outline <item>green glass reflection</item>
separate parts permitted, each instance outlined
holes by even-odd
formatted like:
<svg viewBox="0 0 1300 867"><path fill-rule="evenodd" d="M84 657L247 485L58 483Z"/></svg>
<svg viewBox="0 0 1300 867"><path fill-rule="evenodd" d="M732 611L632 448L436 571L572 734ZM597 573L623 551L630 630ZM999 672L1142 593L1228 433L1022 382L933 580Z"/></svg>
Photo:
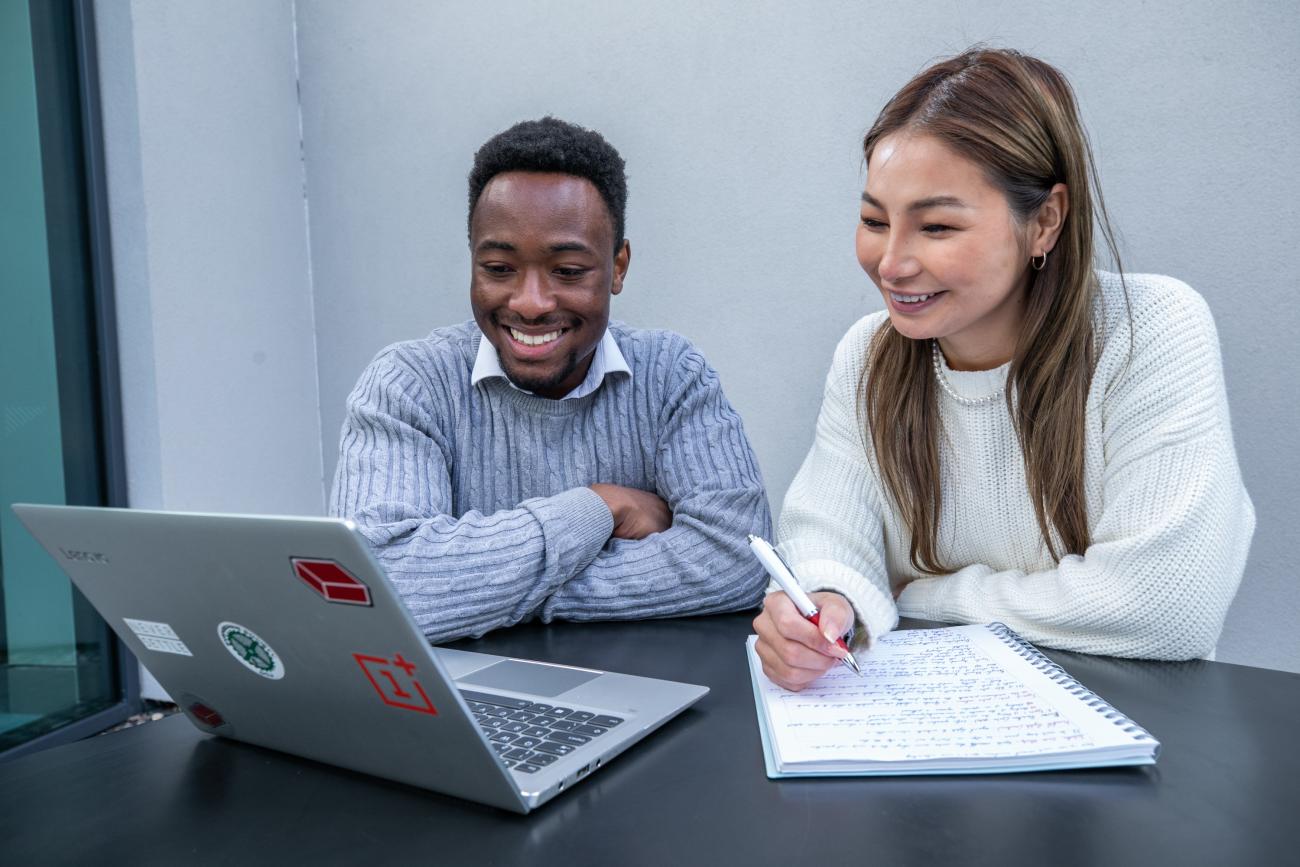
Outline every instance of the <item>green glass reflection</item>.
<svg viewBox="0 0 1300 867"><path fill-rule="evenodd" d="M7 505L16 502L63 503L66 492L44 182L31 23L28 2L0 0L0 189L4 190L4 207L0 208L0 261L3 265L0 305L0 607L0 662L4 662L0 691L0 742L9 733L65 717L91 696L83 696L79 672L74 594L66 577L18 522ZM91 678L90 689L98 699L104 690L99 678Z"/></svg>

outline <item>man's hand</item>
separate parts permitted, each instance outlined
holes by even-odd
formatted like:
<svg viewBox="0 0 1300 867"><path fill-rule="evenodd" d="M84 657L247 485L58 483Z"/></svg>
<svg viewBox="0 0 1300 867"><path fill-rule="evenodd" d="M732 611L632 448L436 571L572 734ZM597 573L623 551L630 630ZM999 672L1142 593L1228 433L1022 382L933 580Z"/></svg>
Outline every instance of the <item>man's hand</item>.
<svg viewBox="0 0 1300 867"><path fill-rule="evenodd" d="M762 612L752 623L758 638L755 649L763 665L764 672L771 681L791 691L803 690L843 657L845 652L834 643L853 625L854 612L844 597L832 592L817 592L809 595L821 614L818 627L803 617L783 591L767 594Z"/></svg>
<svg viewBox="0 0 1300 867"><path fill-rule="evenodd" d="M600 496L612 513L614 521L613 537L632 540L642 539L654 533L663 532L671 526L672 514L666 502L655 494L632 488L609 484L592 484L591 489Z"/></svg>

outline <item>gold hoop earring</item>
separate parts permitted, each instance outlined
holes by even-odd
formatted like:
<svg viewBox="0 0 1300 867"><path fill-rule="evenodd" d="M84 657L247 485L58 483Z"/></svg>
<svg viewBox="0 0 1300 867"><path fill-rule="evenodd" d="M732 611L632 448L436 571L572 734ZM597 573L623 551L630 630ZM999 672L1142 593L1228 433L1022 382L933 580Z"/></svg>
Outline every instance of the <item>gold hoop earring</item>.
<svg viewBox="0 0 1300 867"><path fill-rule="evenodd" d="M1031 256L1031 267L1036 271L1041 271L1045 267L1047 259L1047 253L1045 250L1041 255L1041 261L1035 261L1040 258L1037 256Z"/></svg>

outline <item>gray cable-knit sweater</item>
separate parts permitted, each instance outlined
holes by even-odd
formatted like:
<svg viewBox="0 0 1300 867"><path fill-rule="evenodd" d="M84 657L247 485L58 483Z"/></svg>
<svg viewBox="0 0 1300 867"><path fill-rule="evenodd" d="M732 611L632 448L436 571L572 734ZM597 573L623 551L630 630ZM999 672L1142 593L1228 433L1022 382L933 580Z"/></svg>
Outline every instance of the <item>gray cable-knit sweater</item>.
<svg viewBox="0 0 1300 867"><path fill-rule="evenodd" d="M534 618L580 620L647 618L729 611L757 605L767 580L747 548L746 533L771 536L771 519L761 476L739 417L724 397L717 374L683 337L668 331L635 329L613 321L609 327L633 374L610 374L593 394L559 402L519 391L498 377L469 384L481 333L472 321L384 349L364 372L348 400L330 512L357 522L419 626L433 641L445 641ZM615 484L654 492L666 501L674 516L669 530L635 541L611 538L613 516L589 484Z"/></svg>

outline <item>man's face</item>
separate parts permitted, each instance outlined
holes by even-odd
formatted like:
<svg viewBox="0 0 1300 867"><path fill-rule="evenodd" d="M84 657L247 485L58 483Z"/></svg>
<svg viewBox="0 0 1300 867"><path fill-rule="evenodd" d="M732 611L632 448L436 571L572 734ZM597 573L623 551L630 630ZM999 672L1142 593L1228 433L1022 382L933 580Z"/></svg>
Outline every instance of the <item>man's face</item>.
<svg viewBox="0 0 1300 867"><path fill-rule="evenodd" d="M584 380L593 354L607 327L611 295L620 293L631 250L625 241L614 254L612 218L595 185L583 178L559 173L511 172L497 175L485 186L472 214L469 238L472 261L471 304L476 322L497 351L503 371L516 386L548 398L560 399Z"/></svg>

